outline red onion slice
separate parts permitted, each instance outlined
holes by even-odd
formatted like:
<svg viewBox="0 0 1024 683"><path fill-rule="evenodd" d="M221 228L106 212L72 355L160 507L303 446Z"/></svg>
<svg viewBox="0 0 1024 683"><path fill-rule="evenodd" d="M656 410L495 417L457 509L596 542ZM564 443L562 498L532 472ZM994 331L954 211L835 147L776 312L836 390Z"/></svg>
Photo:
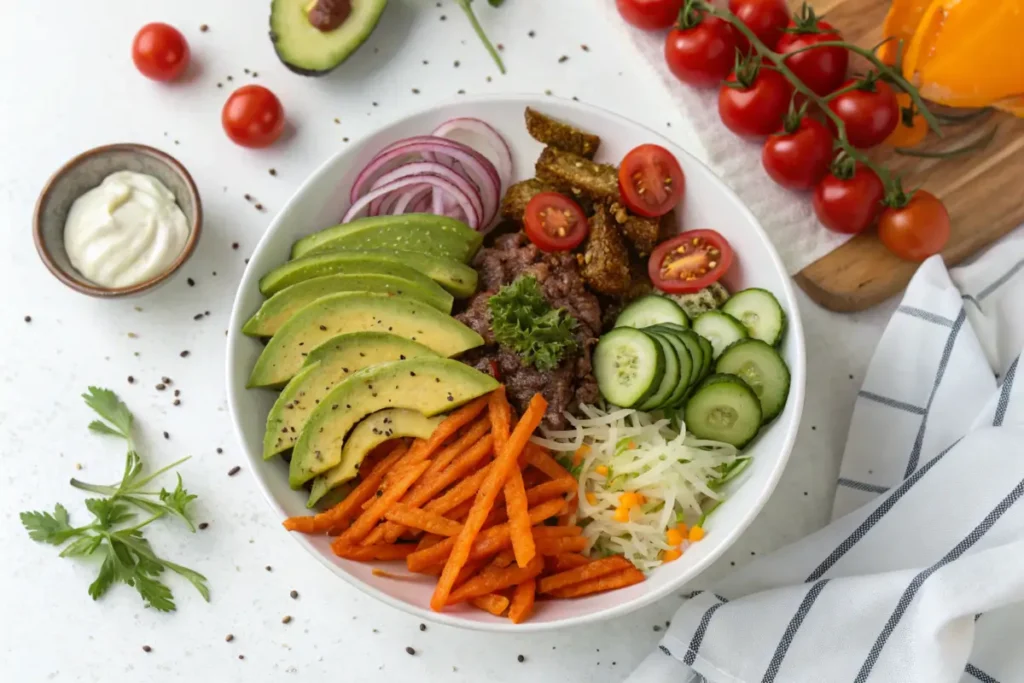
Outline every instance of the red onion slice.
<svg viewBox="0 0 1024 683"><path fill-rule="evenodd" d="M469 199L473 207L476 218L475 222L477 226L481 225L484 214L484 210L479 191L476 186L450 168L436 162L423 162L407 163L379 177L370 188L372 190L401 178L428 175L438 176L449 181L460 189ZM444 214L444 203L441 198L446 194L440 189L435 187L433 193L433 203L434 213ZM370 209L371 214L379 210L379 200L375 200ZM457 204L453 199L451 205Z"/></svg>
<svg viewBox="0 0 1024 683"><path fill-rule="evenodd" d="M415 208L411 211L406 211L411 207L417 206L422 198L428 199L433 192L432 187L428 185L424 185L400 195L389 213L392 215L397 215L409 212L415 212Z"/></svg>
<svg viewBox="0 0 1024 683"><path fill-rule="evenodd" d="M451 136L459 131L465 131L481 139L492 152L502 189L506 189L512 176L512 157L510 148L505 140L496 129L480 119L469 117L460 117L448 120L434 130L432 135L448 139L455 139ZM473 147L463 140L454 140Z"/></svg>
<svg viewBox="0 0 1024 683"><path fill-rule="evenodd" d="M466 215L475 217L471 201L460 188L447 179L432 175L408 176L391 182L372 190L354 202L342 218L341 222L346 223L361 215L374 200L387 194L419 185L428 184L433 187L442 189L456 198L460 207ZM470 224L474 228L478 227Z"/></svg>

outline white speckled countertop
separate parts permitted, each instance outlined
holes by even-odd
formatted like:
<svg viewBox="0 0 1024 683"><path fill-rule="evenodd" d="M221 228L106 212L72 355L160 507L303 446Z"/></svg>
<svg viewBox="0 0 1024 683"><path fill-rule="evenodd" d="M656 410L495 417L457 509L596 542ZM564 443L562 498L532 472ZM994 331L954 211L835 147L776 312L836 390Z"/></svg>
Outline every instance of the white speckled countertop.
<svg viewBox="0 0 1024 683"><path fill-rule="evenodd" d="M229 479L228 470L243 463L229 424L223 387L224 329L245 258L278 209L310 171L345 143L406 112L467 92L544 92L588 101L644 123L701 155L684 112L674 111L659 84L585 0L509 0L497 11L478 1L480 19L502 51L510 73L501 77L451 1L394 0L368 43L343 67L322 80L296 77L279 64L266 37L268 5L217 0L95 0L7 4L0 16L0 216L5 242L0 254L0 458L0 615L0 680L37 681L309 681L620 681L653 645L679 602L674 598L613 622L550 634L506 637L427 626L346 586L301 552L270 515L246 469ZM33 203L46 178L65 160L91 146L131 140L161 147L184 162L199 184L206 212L204 233L194 258L160 290L133 300L101 301L75 294L51 277L35 254L30 231ZM119 444L87 433L90 415L78 396L90 383L116 389L136 413L148 462L165 463L189 453L195 457L181 468L187 487L199 495L198 518L210 525L193 537L157 524L148 533L159 552L208 576L213 600L206 605L184 581L169 579L180 607L173 615L143 609L135 591L118 585L97 604L85 592L97 569L88 563L57 559L56 549L30 541L18 522L17 512L65 502L74 519L83 519L82 495L66 484L71 476L102 483L119 476L123 460ZM702 581L820 526L828 518L837 466L859 380L893 304L854 317L828 314L801 297L808 346L809 386L801 434L784 478L758 521ZM285 139L267 151L249 151L229 143L219 124L220 106L233 86L258 81L278 93L292 122ZM130 61L131 37L146 22L174 23L189 39L196 67L189 81L166 86L141 78ZM181 405L155 386L165 375L181 393ZM252 194L266 209L260 213L243 195Z"/></svg>

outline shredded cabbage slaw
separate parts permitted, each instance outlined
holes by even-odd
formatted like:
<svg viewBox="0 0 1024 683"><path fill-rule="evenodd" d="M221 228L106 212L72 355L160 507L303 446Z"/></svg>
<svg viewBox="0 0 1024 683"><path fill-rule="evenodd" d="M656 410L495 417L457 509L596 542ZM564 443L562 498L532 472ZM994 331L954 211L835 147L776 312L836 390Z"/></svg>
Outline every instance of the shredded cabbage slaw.
<svg viewBox="0 0 1024 683"><path fill-rule="evenodd" d="M585 417L567 416L573 429L561 431L543 430L543 437L533 437L534 442L549 449L568 464L578 481L579 507L575 517L589 543L588 552L600 555L622 553L642 571L649 571L683 551L690 541L672 545L666 535L682 523L701 524L708 513L724 499L720 488L743 471L750 461L749 456L742 456L735 447L721 442L699 439L686 433L684 424L673 425L672 420L629 409L605 410L597 406L581 405L580 410Z"/></svg>

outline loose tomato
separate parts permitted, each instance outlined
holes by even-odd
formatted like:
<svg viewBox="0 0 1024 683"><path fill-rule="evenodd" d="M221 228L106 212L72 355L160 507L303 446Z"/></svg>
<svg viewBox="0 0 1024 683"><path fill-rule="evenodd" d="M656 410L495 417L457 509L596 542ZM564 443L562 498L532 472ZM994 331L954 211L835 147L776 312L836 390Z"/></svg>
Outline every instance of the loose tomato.
<svg viewBox="0 0 1024 683"><path fill-rule="evenodd" d="M557 192L544 192L536 195L528 202L524 215L525 232L530 241L544 252L570 251L583 242L589 231L587 218L581 207L573 200Z"/></svg>
<svg viewBox="0 0 1024 683"><path fill-rule="evenodd" d="M718 107L721 120L735 134L747 136L766 136L779 130L790 105L792 86L782 74L772 69L762 68L756 63L751 67L741 65L736 72L732 73L719 90Z"/></svg>
<svg viewBox="0 0 1024 683"><path fill-rule="evenodd" d="M835 232L847 234L857 234L867 229L874 223L882 209L885 192L883 184L874 171L858 162L851 171L842 172L837 176L838 168L826 175L816 187L813 198L813 206L819 221L827 228Z"/></svg>
<svg viewBox="0 0 1024 683"><path fill-rule="evenodd" d="M804 116L800 120L796 129L791 131L787 130L769 137L766 141L762 151L762 163L769 176L778 184L789 189L804 190L813 188L827 173L832 159L833 136L825 125L809 116Z"/></svg>
<svg viewBox="0 0 1024 683"><path fill-rule="evenodd" d="M827 46L804 50L786 59L785 63L805 85L819 95L823 96L838 88L845 78L849 59L847 49L835 46ZM807 10L802 16L790 21L786 31L777 42L776 51L785 54L811 47L815 44L842 40L839 32L826 22L817 20L812 10Z"/></svg>
<svg viewBox="0 0 1024 683"><path fill-rule="evenodd" d="M695 12L683 18L679 26L668 34L664 50L665 58L670 71L681 81L690 85L704 87L716 85L729 74L734 65L736 45L731 25L720 19Z"/></svg>
<svg viewBox="0 0 1024 683"><path fill-rule="evenodd" d="M921 261L940 252L948 242L951 229L950 218L943 202L925 190L916 190L902 206L887 206L880 215L878 233L881 240L890 251L901 259L912 261Z"/></svg>
<svg viewBox="0 0 1024 683"><path fill-rule="evenodd" d="M673 209L682 198L685 190L685 177L679 163L672 153L660 146L652 144L643 144L627 153L620 164L618 177L620 194L627 208L638 215L646 217L656 217L664 215Z"/></svg>
<svg viewBox="0 0 1024 683"><path fill-rule="evenodd" d="M840 94L829 101L829 107L845 124L847 138L854 147L864 149L876 146L885 140L896 128L900 119L900 112L895 94L890 86L882 81L873 81L860 88L854 89ZM856 84L857 80L850 80L842 86L844 88Z"/></svg>
<svg viewBox="0 0 1024 683"><path fill-rule="evenodd" d="M190 56L190 49L184 37L176 28L164 23L151 23L142 27L134 38L132 46L132 59L138 70L145 76L153 80L164 81L174 80L188 67Z"/></svg>
<svg viewBox="0 0 1024 683"><path fill-rule="evenodd" d="M909 148L920 144L928 134L929 127L922 114L916 112L913 106L909 94L899 92L896 96L900 112L899 123L890 135L885 139L884 144L897 148Z"/></svg>
<svg viewBox="0 0 1024 683"><path fill-rule="evenodd" d="M698 291L718 281L728 270L733 260L733 251L728 242L715 230L696 230L684 232L658 245L651 255L648 265L648 273L653 285L662 291L670 293L690 293Z"/></svg>
<svg viewBox="0 0 1024 683"><path fill-rule="evenodd" d="M222 110L222 125L229 138L239 145L252 148L268 147L279 137L284 127L285 119L283 107L277 97L269 90L261 86L249 85L240 88L230 95Z"/></svg>
<svg viewBox="0 0 1024 683"><path fill-rule="evenodd" d="M784 30L789 22L789 11L785 0L730 0L729 8L755 35L768 48L774 50ZM735 30L737 47L745 54L750 51L749 42L741 32Z"/></svg>
<svg viewBox="0 0 1024 683"><path fill-rule="evenodd" d="M616 0L616 5L621 16L630 24L642 29L658 29L670 27L678 16L684 0Z"/></svg>

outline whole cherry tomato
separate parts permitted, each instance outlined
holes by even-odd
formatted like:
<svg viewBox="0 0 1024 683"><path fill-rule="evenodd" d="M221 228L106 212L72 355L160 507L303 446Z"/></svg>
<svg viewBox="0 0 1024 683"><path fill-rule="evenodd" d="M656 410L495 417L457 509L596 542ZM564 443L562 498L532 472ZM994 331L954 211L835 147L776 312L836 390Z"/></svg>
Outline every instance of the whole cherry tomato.
<svg viewBox="0 0 1024 683"><path fill-rule="evenodd" d="M785 0L730 0L729 8L755 35L768 48L774 50L780 38L790 19L789 11ZM741 32L735 30L737 46L744 54L750 51L749 42Z"/></svg>
<svg viewBox="0 0 1024 683"><path fill-rule="evenodd" d="M785 63L805 85L819 95L823 96L838 88L845 80L849 57L846 49L835 46L826 46L806 50L787 58ZM815 13L806 6L802 15L791 20L776 46L776 52L786 54L824 42L838 41L842 39L840 34L827 22L817 20Z"/></svg>
<svg viewBox="0 0 1024 683"><path fill-rule="evenodd" d="M804 190L813 188L827 173L833 156L832 152L833 138L827 127L819 121L808 116L803 116L794 130L787 129L768 138L762 150L762 163L769 176L778 184L789 189Z"/></svg>
<svg viewBox="0 0 1024 683"><path fill-rule="evenodd" d="M279 99L269 90L259 85L248 85L240 88L230 95L222 110L222 125L229 138L236 143L245 147L257 148L269 146L278 138L283 130L285 121L284 111Z"/></svg>
<svg viewBox="0 0 1024 683"><path fill-rule="evenodd" d="M874 171L858 162L855 166L835 164L832 171L821 180L815 189L813 197L813 207L820 222L827 228L836 232L848 234L857 234L869 228L874 223L882 209L885 196L884 186Z"/></svg>
<svg viewBox="0 0 1024 683"><path fill-rule="evenodd" d="M627 207L636 214L646 217L656 217L664 215L673 209L683 197L685 190L685 178L678 160L665 148L652 144L643 144L633 149L625 155L619 167L618 181L620 194Z"/></svg>
<svg viewBox="0 0 1024 683"><path fill-rule="evenodd" d="M589 233L589 227L586 215L575 201L557 192L543 192L534 196L526 205L523 221L526 234L532 243L545 252L570 251L582 243Z"/></svg>
<svg viewBox="0 0 1024 683"><path fill-rule="evenodd" d="M671 72L682 82L696 86L711 86L719 84L733 68L736 48L735 37L731 27L728 23L715 17L693 12L689 17L683 17L682 23L668 34L664 50L666 61Z"/></svg>
<svg viewBox="0 0 1024 683"><path fill-rule="evenodd" d="M718 107L721 120L735 134L747 136L764 136L778 131L789 108L793 87L782 74L773 69L761 68L755 57L741 64L735 72L731 74L719 90Z"/></svg>
<svg viewBox="0 0 1024 683"><path fill-rule="evenodd" d="M896 129L900 119L900 112L895 93L889 85L882 81L871 81L863 86L837 95L829 101L829 108L844 122L848 141L855 147L865 149L880 144ZM857 84L857 80L850 80L843 84L843 88Z"/></svg>
<svg viewBox="0 0 1024 683"><path fill-rule="evenodd" d="M912 261L921 261L942 251L949 239L951 228L949 215L943 203L929 192L922 190L915 190L908 200L901 196L896 206L888 206L883 210L879 219L878 235L881 240L890 251L901 259Z"/></svg>
<svg viewBox="0 0 1024 683"><path fill-rule="evenodd" d="M884 144L897 148L909 148L920 144L928 134L929 127L922 114L916 112L909 95L905 93L898 93L896 97L900 112L899 123L890 135L885 139Z"/></svg>
<svg viewBox="0 0 1024 683"><path fill-rule="evenodd" d="M630 24L641 29L658 29L670 27L678 16L684 0L615 0L620 15Z"/></svg>
<svg viewBox="0 0 1024 683"><path fill-rule="evenodd" d="M174 80L187 68L190 58L190 49L183 35L175 27L162 23L151 23L142 27L134 38L132 48L132 59L138 70L145 76L153 80L164 81Z"/></svg>

